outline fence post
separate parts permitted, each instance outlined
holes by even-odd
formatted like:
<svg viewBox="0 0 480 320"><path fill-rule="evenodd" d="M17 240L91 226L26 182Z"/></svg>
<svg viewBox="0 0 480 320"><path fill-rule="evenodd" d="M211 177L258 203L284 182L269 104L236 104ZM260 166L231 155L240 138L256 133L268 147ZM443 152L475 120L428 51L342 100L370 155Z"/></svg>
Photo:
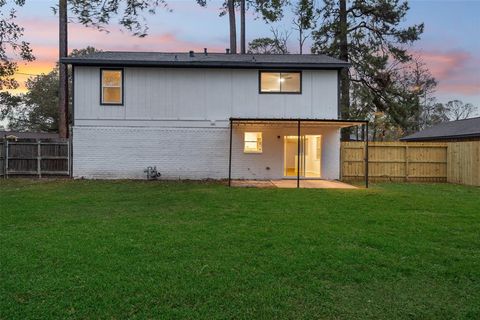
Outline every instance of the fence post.
<svg viewBox="0 0 480 320"><path fill-rule="evenodd" d="M408 182L409 178L409 155L408 142L406 142L405 147L405 181Z"/></svg>
<svg viewBox="0 0 480 320"><path fill-rule="evenodd" d="M343 154L344 150L344 146L342 141L340 141L340 172L339 174L341 182L343 179L343 170L344 156ZM358 135L358 125L357 127L357 137Z"/></svg>
<svg viewBox="0 0 480 320"><path fill-rule="evenodd" d="M72 162L71 164L72 159L71 154L72 150L71 148L72 138L71 134L70 137L67 143L67 161L68 171L68 175L71 179L72 175Z"/></svg>
<svg viewBox="0 0 480 320"><path fill-rule="evenodd" d="M8 165L9 155L8 151L9 151L8 143L8 139L5 139L5 170L4 175L5 173L5 178L8 178Z"/></svg>
<svg viewBox="0 0 480 320"><path fill-rule="evenodd" d="M6 157L7 159L6 150L6 139L4 139L4 143L3 141L2 146L3 150L4 148L3 153L3 164L2 162L3 169L2 167L3 173L3 178L6 179Z"/></svg>
<svg viewBox="0 0 480 320"><path fill-rule="evenodd" d="M367 121L364 126L365 150L365 159L364 157L365 165L365 187L368 188L369 186L369 147L368 128L369 126Z"/></svg>
<svg viewBox="0 0 480 320"><path fill-rule="evenodd" d="M41 178L41 142L39 141L37 141L37 173L39 178Z"/></svg>

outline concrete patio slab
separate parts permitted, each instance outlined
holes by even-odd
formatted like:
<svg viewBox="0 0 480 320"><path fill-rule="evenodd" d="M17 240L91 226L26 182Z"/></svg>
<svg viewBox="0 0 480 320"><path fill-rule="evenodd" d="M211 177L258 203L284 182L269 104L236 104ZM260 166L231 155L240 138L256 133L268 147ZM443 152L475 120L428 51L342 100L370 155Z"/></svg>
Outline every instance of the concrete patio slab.
<svg viewBox="0 0 480 320"><path fill-rule="evenodd" d="M331 189L358 189L355 186L345 183L339 181L331 180L300 180L300 188L308 188ZM272 182L276 187L281 188L297 188L297 180L272 180Z"/></svg>
<svg viewBox="0 0 480 320"><path fill-rule="evenodd" d="M231 186L236 187L243 187L262 188L275 188L276 186L269 180L232 180L231 182Z"/></svg>
<svg viewBox="0 0 480 320"><path fill-rule="evenodd" d="M232 180L232 186L237 187L269 188L297 188L297 180L284 180ZM300 180L300 188L307 188L330 189L359 189L352 185L338 181L332 180Z"/></svg>

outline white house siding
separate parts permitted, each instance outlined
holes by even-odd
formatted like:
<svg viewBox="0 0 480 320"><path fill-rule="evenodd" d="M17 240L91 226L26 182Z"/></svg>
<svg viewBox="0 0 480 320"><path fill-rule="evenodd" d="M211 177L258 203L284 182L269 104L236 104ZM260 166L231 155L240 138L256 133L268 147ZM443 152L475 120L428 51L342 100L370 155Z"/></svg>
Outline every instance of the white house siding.
<svg viewBox="0 0 480 320"><path fill-rule="evenodd" d="M124 106L100 106L100 69L96 67L75 67L75 122L80 125L84 121L99 120L108 121L110 126L123 125L121 121L161 121L184 120L227 120L231 117L302 118L336 119L338 115L337 104L337 70L302 71L302 94L258 94L258 70L198 69L132 68L124 68Z"/></svg>
<svg viewBox="0 0 480 320"><path fill-rule="evenodd" d="M146 174L142 171L149 166L156 166L164 179L228 179L229 143L229 128L163 128L127 127L75 127L73 133L73 175L77 178L116 179L126 178L133 179L144 179ZM279 179L283 177L284 146L283 136L296 134L296 128L247 127L234 129L232 148L232 179ZM339 171L339 129L331 127L303 129L301 134L322 134L322 179L338 179ZM263 154L244 154L243 149L244 131L261 131L263 136Z"/></svg>

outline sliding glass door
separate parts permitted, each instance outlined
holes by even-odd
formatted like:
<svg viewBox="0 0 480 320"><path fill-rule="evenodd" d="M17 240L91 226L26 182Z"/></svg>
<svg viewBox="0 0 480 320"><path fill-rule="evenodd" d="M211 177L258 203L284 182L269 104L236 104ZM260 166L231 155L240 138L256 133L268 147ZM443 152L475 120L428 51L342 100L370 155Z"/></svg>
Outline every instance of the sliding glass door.
<svg viewBox="0 0 480 320"><path fill-rule="evenodd" d="M305 178L321 178L321 157L322 147L321 135L302 135L300 138L300 152L299 154L298 136L284 136L284 177L297 177L298 172L300 172L300 177Z"/></svg>

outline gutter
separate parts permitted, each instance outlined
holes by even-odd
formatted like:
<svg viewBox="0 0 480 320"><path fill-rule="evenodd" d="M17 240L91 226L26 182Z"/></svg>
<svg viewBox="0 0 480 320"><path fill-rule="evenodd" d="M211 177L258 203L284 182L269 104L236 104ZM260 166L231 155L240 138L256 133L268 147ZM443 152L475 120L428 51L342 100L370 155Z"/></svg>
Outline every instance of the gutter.
<svg viewBox="0 0 480 320"><path fill-rule="evenodd" d="M336 70L351 66L349 63L309 63L305 64L299 63L278 63L256 62L238 62L216 61L153 61L131 60L113 60L91 59L82 59L66 57L60 59L60 62L73 65L86 66L112 66L135 67L160 67L183 68L219 68L242 69L257 69L261 68L270 69L283 69L296 70L300 69L305 70Z"/></svg>
<svg viewBox="0 0 480 320"><path fill-rule="evenodd" d="M469 138L480 138L480 133L474 133L470 134L455 135L445 136L436 136L422 137L418 137L409 138L407 137L401 138L398 140L407 142L410 141L421 141L442 140L454 139Z"/></svg>

